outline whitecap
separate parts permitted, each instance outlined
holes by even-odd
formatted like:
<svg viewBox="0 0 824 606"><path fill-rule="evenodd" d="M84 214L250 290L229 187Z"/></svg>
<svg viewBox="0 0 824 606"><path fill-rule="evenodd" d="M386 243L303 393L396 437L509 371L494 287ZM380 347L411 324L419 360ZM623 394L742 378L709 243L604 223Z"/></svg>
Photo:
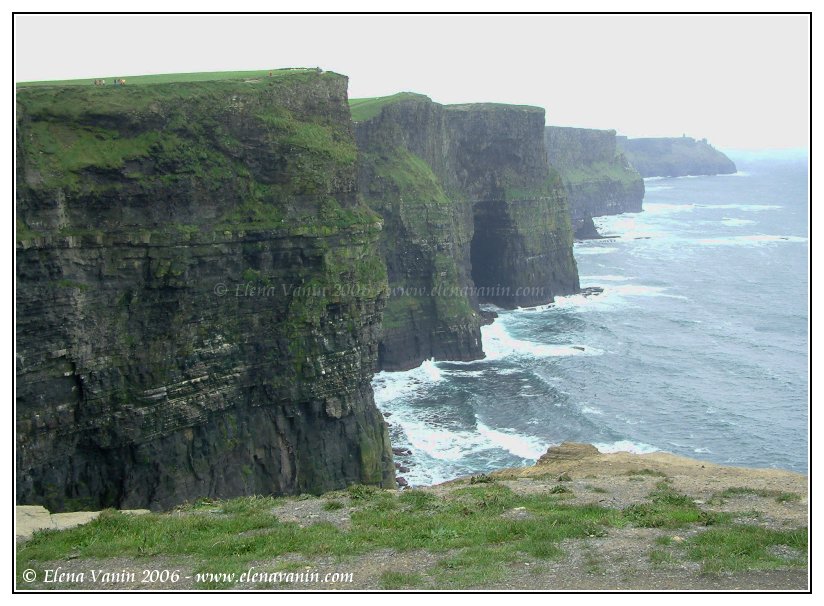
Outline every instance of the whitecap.
<svg viewBox="0 0 824 606"><path fill-rule="evenodd" d="M630 280L635 278L632 277L616 275L610 275L603 275L581 276L579 278L582 285L586 282L587 283L599 283L607 281L610 282L621 282Z"/></svg>
<svg viewBox="0 0 824 606"><path fill-rule="evenodd" d="M707 245L756 245L766 243L784 242L799 243L804 243L808 241L806 237L757 234L756 235L738 236L733 236L703 239L697 240L697 243Z"/></svg>
<svg viewBox="0 0 824 606"><path fill-rule="evenodd" d="M636 284L615 284L603 283L603 291L597 295L585 296L580 294L557 297L553 303L546 307L550 309L559 309L563 310L574 309L584 311L588 310L599 311L611 310L626 305L629 299L635 297L663 297L688 301L688 297L681 295L669 294L666 287L649 286Z"/></svg>
<svg viewBox="0 0 824 606"><path fill-rule="evenodd" d="M548 357L586 355L598 355L603 352L595 348L575 345L544 344L515 338L507 332L503 319L498 317L492 324L481 327L483 349L486 355L485 360L493 361L512 356Z"/></svg>
<svg viewBox="0 0 824 606"><path fill-rule="evenodd" d="M630 452L636 454L645 454L660 451L657 447L645 443L626 440L620 440L612 443L594 443L593 445L602 453Z"/></svg>
<svg viewBox="0 0 824 606"><path fill-rule="evenodd" d="M746 219L730 218L726 217L720 222L723 224L729 226L741 226L753 224L755 223L755 221Z"/></svg>
<svg viewBox="0 0 824 606"><path fill-rule="evenodd" d="M697 204L696 207L704 209L722 209L727 210L731 209L752 212L757 212L774 210L778 210L784 208L779 205L742 204Z"/></svg>
<svg viewBox="0 0 824 606"><path fill-rule="evenodd" d="M600 415L604 414L602 410L593 407L587 406L583 406L581 410L582 414Z"/></svg>
<svg viewBox="0 0 824 606"><path fill-rule="evenodd" d="M421 365L408 371L395 372L381 371L374 376L372 382L375 401L379 407L384 404L412 394L418 393L442 381L443 377L442 372L433 360L425 360Z"/></svg>
<svg viewBox="0 0 824 606"><path fill-rule="evenodd" d="M617 248L605 247L575 247L575 255L589 255L606 254L614 252L618 250Z"/></svg>
<svg viewBox="0 0 824 606"><path fill-rule="evenodd" d="M665 203L644 203L644 212L647 216L652 215L656 215L669 214L679 212L686 212L693 211L697 205L690 203L679 204Z"/></svg>
<svg viewBox="0 0 824 606"><path fill-rule="evenodd" d="M503 428L500 430L493 429L478 421L477 428L480 435L485 438L489 445L503 449L518 457L530 460L536 460L546 452L547 447L544 441L535 437L519 434L510 428Z"/></svg>

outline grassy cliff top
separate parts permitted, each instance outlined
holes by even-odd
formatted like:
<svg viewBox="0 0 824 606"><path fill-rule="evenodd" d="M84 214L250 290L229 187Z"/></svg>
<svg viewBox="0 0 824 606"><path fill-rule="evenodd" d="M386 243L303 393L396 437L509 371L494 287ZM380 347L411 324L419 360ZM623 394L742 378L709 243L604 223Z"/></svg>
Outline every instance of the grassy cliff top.
<svg viewBox="0 0 824 606"><path fill-rule="evenodd" d="M500 103L482 102L478 103L454 104L444 106L449 110L458 111L502 111L513 110L531 113L542 113L545 111L542 107L526 105L520 105Z"/></svg>
<svg viewBox="0 0 824 606"><path fill-rule="evenodd" d="M167 513L131 515L107 510L90 523L66 530L41 530L17 547L18 588L63 589L65 585L43 584L43 570L60 566L63 571L140 569L157 563L180 572L178 579L152 585L119 582L102 588L86 576L71 588L216 589L579 589L803 589L807 582L807 477L785 471L732 468L666 454L601 454L591 445L566 444L550 449L537 465L466 478L436 486L398 492L357 485L318 497L245 497L227 501L202 499ZM294 585L275 573L350 571L354 578L344 586L314 582ZM39 572L34 583L19 576L24 568ZM252 566L265 577L240 578Z"/></svg>
<svg viewBox="0 0 824 606"><path fill-rule="evenodd" d="M318 73L320 68L279 68L281 69L242 71L181 73L167 74L156 74L133 76L127 76L121 75L79 79L19 82L15 85L19 88L53 86L93 86L96 79L104 79L107 86L112 86L115 79L125 79L127 85L138 85L199 82L237 80L246 80L271 77L280 78L310 73Z"/></svg>
<svg viewBox="0 0 824 606"><path fill-rule="evenodd" d="M394 103L410 100L420 100L431 101L430 98L424 95L412 92L401 92L393 95L380 97L348 99L352 115L352 120L357 122L366 121L380 114L383 108Z"/></svg>

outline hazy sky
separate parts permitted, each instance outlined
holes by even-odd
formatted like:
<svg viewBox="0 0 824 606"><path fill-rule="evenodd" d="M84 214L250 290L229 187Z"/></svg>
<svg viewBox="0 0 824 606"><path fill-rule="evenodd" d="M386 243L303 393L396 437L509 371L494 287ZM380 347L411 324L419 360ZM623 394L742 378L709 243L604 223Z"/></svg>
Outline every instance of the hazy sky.
<svg viewBox="0 0 824 606"><path fill-rule="evenodd" d="M723 148L807 147L809 135L810 60L809 17L805 15L521 15L397 16L375 15L151 16L19 15L15 19L15 77L17 81L178 72L238 70L294 66L318 66L350 76L350 97L374 96L409 90L423 93L442 103L489 101L537 105L546 108L548 124L614 129L631 136L677 136L685 133Z"/></svg>

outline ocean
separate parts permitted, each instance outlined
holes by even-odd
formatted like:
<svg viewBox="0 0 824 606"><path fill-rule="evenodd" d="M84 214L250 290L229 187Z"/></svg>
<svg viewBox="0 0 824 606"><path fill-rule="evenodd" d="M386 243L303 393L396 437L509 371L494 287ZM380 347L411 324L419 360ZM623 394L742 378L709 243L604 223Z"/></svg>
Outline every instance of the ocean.
<svg viewBox="0 0 824 606"><path fill-rule="evenodd" d="M560 297L551 305L513 310L496 310L499 318L481 330L486 358L475 362L428 362L408 372L380 372L373 380L376 404L387 415L393 446L411 449L412 454L395 459L410 470L401 473L411 485L430 485L460 476L531 464L552 445L568 441L594 443L602 452L627 451L645 453L659 450L722 464L808 471L808 251L807 155L799 152L728 152L740 171L734 175L645 179L644 212L595 218L604 239L574 244L582 287L603 287L601 295Z"/></svg>

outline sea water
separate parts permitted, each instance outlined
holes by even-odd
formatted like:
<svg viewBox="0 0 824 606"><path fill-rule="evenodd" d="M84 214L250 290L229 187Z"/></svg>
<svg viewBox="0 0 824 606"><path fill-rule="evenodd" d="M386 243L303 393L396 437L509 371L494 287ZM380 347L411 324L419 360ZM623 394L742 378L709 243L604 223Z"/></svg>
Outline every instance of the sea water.
<svg viewBox="0 0 824 606"><path fill-rule="evenodd" d="M574 244L582 286L603 287L601 295L560 297L551 305L515 310L496 310L499 318L481 330L486 358L475 362L427 362L408 372L377 374L373 382L377 405L387 415L393 446L411 449L412 454L395 458L410 470L402 474L413 485L432 484L459 476L532 463L550 446L565 441L594 443L601 451L651 452L661 450L718 463L806 471L808 440L808 243L807 155L799 152L753 153L729 152L739 170L735 175L647 179L643 212L595 219L604 239Z"/></svg>

